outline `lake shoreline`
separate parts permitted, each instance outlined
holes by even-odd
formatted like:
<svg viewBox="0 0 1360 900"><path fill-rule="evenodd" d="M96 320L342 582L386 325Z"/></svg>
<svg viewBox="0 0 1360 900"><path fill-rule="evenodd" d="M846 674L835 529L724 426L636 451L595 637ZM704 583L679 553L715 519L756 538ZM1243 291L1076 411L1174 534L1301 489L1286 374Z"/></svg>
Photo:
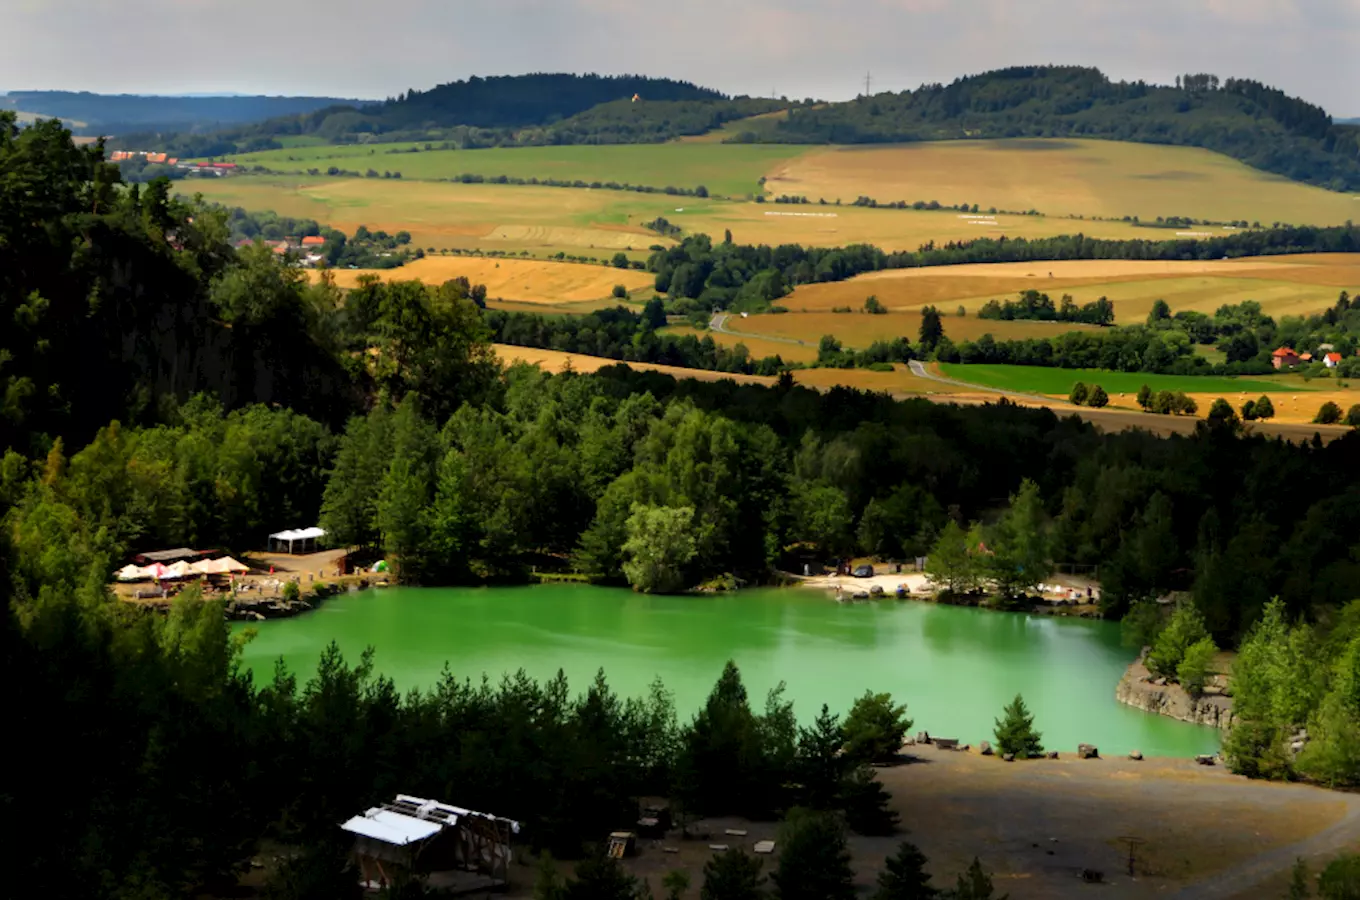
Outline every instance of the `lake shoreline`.
<svg viewBox="0 0 1360 900"><path fill-rule="evenodd" d="M1146 649L1128 668L1116 687L1115 696L1119 702L1145 712L1168 717L1179 721L1216 728L1223 731L1230 729L1235 721L1232 698L1220 693L1207 693L1195 698L1178 684L1168 683L1166 679L1154 678L1145 664Z"/></svg>

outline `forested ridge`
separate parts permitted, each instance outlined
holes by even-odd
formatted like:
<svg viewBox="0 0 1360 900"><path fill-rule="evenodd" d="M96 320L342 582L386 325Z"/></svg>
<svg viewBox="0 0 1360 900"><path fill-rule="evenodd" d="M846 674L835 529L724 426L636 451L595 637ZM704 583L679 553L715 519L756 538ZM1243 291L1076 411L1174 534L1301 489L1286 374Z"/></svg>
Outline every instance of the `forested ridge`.
<svg viewBox="0 0 1360 900"><path fill-rule="evenodd" d="M1355 784L1360 706L1352 675L1360 644L1355 598L1360 571L1360 435L1295 446L1208 424L1190 438L1100 433L1076 419L1007 405L964 408L855 392L697 382L615 368L591 376L498 365L477 285L367 282L345 293L324 278L313 285L265 249L232 249L225 212L169 200L166 183L120 186L117 171L52 122L21 130L0 114L0 315L15 326L0 332L0 582L7 599L0 640L18 777L0 793L0 812L27 825L11 838L14 878L58 897L180 896L229 881L265 838L304 848L276 874L272 897L343 896L353 887L334 822L399 790L446 797L524 819L527 843L569 854L608 828L640 793L670 793L688 813L770 815L800 804L822 811L824 845L842 832L884 833L894 826L853 724L884 703L869 696L842 723L826 711L801 730L781 694L754 710L732 666L694 719L681 724L663 687L627 701L598 681L577 698L563 681L466 682L456 659L437 688L402 696L369 662L327 653L314 677L281 669L263 685L244 674L220 605L186 595L166 617L113 601L105 583L129 551L176 544L249 550L269 531L319 519L336 539L385 553L410 583L450 584L522 579L532 566L577 570L593 580L667 592L728 575L760 579L793 551L899 557L929 552L964 595L988 581L1001 602L1014 602L1055 562L1100 563L1105 610L1183 661L1195 629L1163 622L1155 598L1183 589L1206 638L1243 646L1246 722L1230 759L1242 772ZM1288 738L1303 724L1317 735L1309 756L1290 756ZM1299 671L1308 673L1307 691L1282 691Z"/></svg>
<svg viewBox="0 0 1360 900"><path fill-rule="evenodd" d="M1360 185L1360 139L1354 129L1336 125L1323 109L1255 81L1204 75L1177 76L1174 87L1140 82L1112 82L1096 68L1034 66L1005 69L893 94L889 93L790 110L788 117L764 121L736 140L850 144L955 139L1084 137L1201 147L1225 154L1260 169L1335 190L1351 190Z"/></svg>

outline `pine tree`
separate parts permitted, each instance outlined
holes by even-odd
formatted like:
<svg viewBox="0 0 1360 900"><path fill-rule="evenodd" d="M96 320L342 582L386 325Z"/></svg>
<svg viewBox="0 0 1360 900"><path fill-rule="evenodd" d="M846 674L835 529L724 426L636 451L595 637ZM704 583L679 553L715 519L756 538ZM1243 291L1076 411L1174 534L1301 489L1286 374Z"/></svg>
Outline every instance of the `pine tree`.
<svg viewBox="0 0 1360 900"><path fill-rule="evenodd" d="M837 807L841 794L842 784L849 772L851 761L841 753L845 742L844 733L839 723L839 717L829 713L828 705L824 704L811 728L799 729L796 769L803 788L803 803L810 808L818 810L832 810Z"/></svg>
<svg viewBox="0 0 1360 900"><path fill-rule="evenodd" d="M777 867L772 877L779 900L853 900L855 892L845 832L838 818L829 814L793 809L779 833L780 854Z"/></svg>
<svg viewBox="0 0 1360 900"><path fill-rule="evenodd" d="M951 900L1007 900L1008 894L998 898L994 898L994 889L991 879L982 868L979 860L975 857L969 868L965 873L958 876Z"/></svg>
<svg viewBox="0 0 1360 900"><path fill-rule="evenodd" d="M884 868L879 874L877 880L878 888L874 895L874 900L931 900L941 893L929 885L930 875L923 870L927 859L914 844L904 841L899 847L897 853L885 861Z"/></svg>
<svg viewBox="0 0 1360 900"><path fill-rule="evenodd" d="M761 873L762 865L760 861L748 855L742 849L731 849L710 859L704 866L704 882L700 892L701 900L761 900L765 895L763 888L766 879Z"/></svg>
<svg viewBox="0 0 1360 900"><path fill-rule="evenodd" d="M896 832L899 824L898 814L889 807L892 798L877 778L873 769L867 766L860 766L843 779L841 785L841 805L844 810L848 827L859 834L869 836L886 836Z"/></svg>
<svg viewBox="0 0 1360 900"><path fill-rule="evenodd" d="M1036 757L1043 753L1040 733L1034 730L1034 717L1029 711L1021 695L1017 694L1012 702L1003 709L1003 719L996 721L994 734L998 750L1003 754L1012 754L1018 759Z"/></svg>

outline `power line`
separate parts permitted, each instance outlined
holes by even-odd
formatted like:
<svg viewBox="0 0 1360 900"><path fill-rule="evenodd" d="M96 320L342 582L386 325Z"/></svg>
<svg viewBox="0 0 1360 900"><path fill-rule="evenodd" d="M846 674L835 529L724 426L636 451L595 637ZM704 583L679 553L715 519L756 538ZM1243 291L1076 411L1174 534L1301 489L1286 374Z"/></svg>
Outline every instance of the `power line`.
<svg viewBox="0 0 1360 900"><path fill-rule="evenodd" d="M871 88L872 78L871 73L866 73L865 80L865 97L871 96Z"/></svg>

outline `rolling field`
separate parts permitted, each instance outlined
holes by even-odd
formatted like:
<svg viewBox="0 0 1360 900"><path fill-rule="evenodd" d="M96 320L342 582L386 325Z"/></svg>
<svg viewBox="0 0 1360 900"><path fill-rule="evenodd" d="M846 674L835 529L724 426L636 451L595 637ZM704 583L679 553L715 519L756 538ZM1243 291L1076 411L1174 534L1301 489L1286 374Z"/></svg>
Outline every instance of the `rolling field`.
<svg viewBox="0 0 1360 900"><path fill-rule="evenodd" d="M1254 170L1228 157L1202 149L1096 140L1024 140L926 142L908 145L839 147L807 152L780 165L769 177L766 188L776 194L787 193L848 202L863 194L881 202L931 200L1022 211L1034 209L1046 215L1155 218L1177 216L1216 221L1239 220L1304 224L1339 224L1356 217L1358 204L1350 194L1335 193ZM1140 229L1149 240L1175 232Z"/></svg>
<svg viewBox="0 0 1360 900"><path fill-rule="evenodd" d="M323 171L332 166L353 171L400 171L404 180L439 180L465 174L527 178L614 182L660 187L694 188L703 184L712 195L742 197L760 192L759 179L778 164L802 153L808 148L795 145L735 145L679 143L667 144L501 148L471 150L423 150L424 143L296 147L223 157L244 165L261 165L280 172L304 173L315 167Z"/></svg>
<svg viewBox="0 0 1360 900"><path fill-rule="evenodd" d="M973 384L1029 393L1066 397L1077 382L1083 382L1090 386L1100 384L1113 398L1118 394L1135 395L1144 384L1153 390L1224 395L1302 392L1309 389L1296 384L1258 378L1243 378L1200 376L1183 376L1117 372L1092 369L1072 369L1003 365L969 365L940 363L938 368L945 376Z"/></svg>
<svg viewBox="0 0 1360 900"><path fill-rule="evenodd" d="M767 335L802 341L814 354L822 335L833 335L847 347L863 350L875 341L906 337L915 344L922 319L914 312L871 315L862 313L792 312L784 314L757 314L743 320L729 320L727 324L732 330L758 336ZM1017 321L1010 322L979 320L972 316L960 318L951 314L942 317L945 333L953 340L975 339L988 332L999 340L1054 336L1076 330L1084 330L1094 327L1052 322ZM750 338L743 339L751 346Z"/></svg>
<svg viewBox="0 0 1360 900"><path fill-rule="evenodd" d="M757 359L772 356L779 356L787 362L811 362L817 359L816 340L810 345L799 345L747 336L698 329L688 326L669 326L662 332L678 336L691 335L701 340L706 337L712 338L718 345L731 348L740 343L745 345L752 356Z"/></svg>
<svg viewBox="0 0 1360 900"><path fill-rule="evenodd" d="M374 275L387 280L416 280L436 285L458 277L466 277L471 283L486 285L489 304L495 306L491 298L532 305L579 304L599 301L609 306L622 301L611 298L613 285L622 284L631 291L651 288L654 279L649 273L593 265L527 260L450 257L426 257L396 269L378 270L337 270L333 272L338 286L345 288L354 287L361 276Z"/></svg>
<svg viewBox="0 0 1360 900"><path fill-rule="evenodd" d="M790 243L827 247L869 242L888 250L914 250L929 241L946 242L986 236L1041 237L1072 233L1072 221L1039 217L999 217L997 227L978 228L952 212L909 211L847 207L829 209L584 189L279 175L244 175L195 181L184 193L201 193L207 200L252 210L272 210L282 215L312 218L351 233L360 224L393 232L407 229L419 247L525 251L541 257L558 252L590 256L632 249L637 259L645 258L649 245L673 243L641 226L661 215L687 231L721 237L729 229L737 242L776 245ZM1140 237L1141 230L1122 222L1084 223L1088 233L1109 238Z"/></svg>
<svg viewBox="0 0 1360 900"><path fill-rule="evenodd" d="M1014 298L1020 291L1033 288L1049 294L1055 301L1068 292L1081 304L1104 296L1114 301L1117 324L1143 322L1156 299L1165 299L1174 311L1193 310L1211 314L1221 305L1256 299L1270 316L1297 315L1317 312L1335 303L1339 290L1360 288L1360 254L1336 254L1193 262L1120 261L1067 261L955 266L875 272L848 281L801 286L780 303L794 312L825 311L837 306L860 307L871 293L890 310L908 312L933 304L950 317L960 305L972 313L989 300Z"/></svg>
<svg viewBox="0 0 1360 900"><path fill-rule="evenodd" d="M540 367L546 372L559 373L569 368L577 373L591 373L605 367L622 364L617 360L557 351L500 344L493 345L498 357L506 364L523 363ZM644 363L629 362L622 363L637 371L647 371L670 375L676 378L688 378L704 381L733 380L741 384L773 385L777 379L762 376L733 374Z"/></svg>

